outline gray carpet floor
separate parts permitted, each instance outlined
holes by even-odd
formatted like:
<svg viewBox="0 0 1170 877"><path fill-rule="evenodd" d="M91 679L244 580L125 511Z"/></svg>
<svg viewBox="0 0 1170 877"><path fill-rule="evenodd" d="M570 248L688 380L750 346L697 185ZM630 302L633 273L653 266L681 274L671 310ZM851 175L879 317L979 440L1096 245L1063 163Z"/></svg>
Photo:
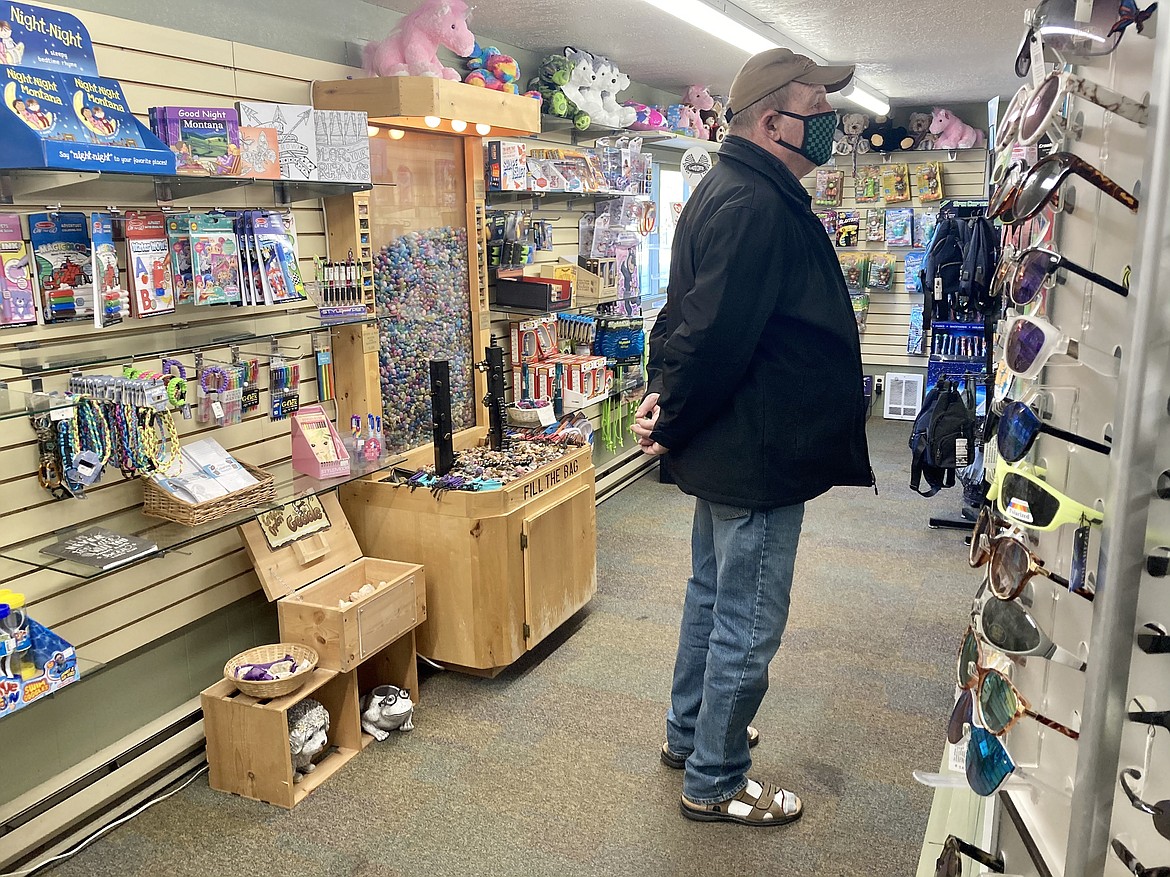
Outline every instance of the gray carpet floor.
<svg viewBox="0 0 1170 877"><path fill-rule="evenodd" d="M960 534L926 528L928 514L954 511L960 499L956 489L928 502L907 488L909 424L873 420L869 432L881 495L862 489L837 489L808 506L799 553L789 628L771 672L771 687L756 721L763 735L752 774L796 789L807 805L803 821L772 830L692 823L677 811L682 776L659 765L658 754L689 558L691 500L653 476L643 478L598 508L598 594L591 604L539 650L493 681L440 672L425 678L413 732L370 747L292 812L213 792L204 777L52 871L55 877L158 877L162 875L408 877L419 875L801 875L805 877L913 877L932 796L911 780L913 768L937 769L951 701L953 662L973 581Z"/></svg>

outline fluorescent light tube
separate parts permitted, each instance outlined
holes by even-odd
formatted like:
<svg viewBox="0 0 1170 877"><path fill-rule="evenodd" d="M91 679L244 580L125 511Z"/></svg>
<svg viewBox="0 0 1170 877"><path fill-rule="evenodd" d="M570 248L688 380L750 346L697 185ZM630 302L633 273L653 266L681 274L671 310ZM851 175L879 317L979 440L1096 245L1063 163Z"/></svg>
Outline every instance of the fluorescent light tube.
<svg viewBox="0 0 1170 877"><path fill-rule="evenodd" d="M731 45L741 49L751 55L773 48L778 48L779 44L767 38L700 0L644 0L649 4Z"/></svg>
<svg viewBox="0 0 1170 877"><path fill-rule="evenodd" d="M840 91L840 95L847 100L877 115L888 115L891 106L885 98L851 82L850 84Z"/></svg>

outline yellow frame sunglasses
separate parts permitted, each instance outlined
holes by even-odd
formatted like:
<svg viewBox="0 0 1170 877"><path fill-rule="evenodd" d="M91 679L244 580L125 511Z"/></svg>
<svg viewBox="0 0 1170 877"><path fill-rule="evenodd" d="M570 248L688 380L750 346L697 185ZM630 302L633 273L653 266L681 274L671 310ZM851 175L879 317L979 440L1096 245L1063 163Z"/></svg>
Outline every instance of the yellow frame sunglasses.
<svg viewBox="0 0 1170 877"><path fill-rule="evenodd" d="M1102 513L1064 495L1033 473L999 458L996 463L993 482L988 497L995 500L997 509L1008 520L1024 528L1044 532L1053 531L1066 524L1101 524L1104 518Z"/></svg>

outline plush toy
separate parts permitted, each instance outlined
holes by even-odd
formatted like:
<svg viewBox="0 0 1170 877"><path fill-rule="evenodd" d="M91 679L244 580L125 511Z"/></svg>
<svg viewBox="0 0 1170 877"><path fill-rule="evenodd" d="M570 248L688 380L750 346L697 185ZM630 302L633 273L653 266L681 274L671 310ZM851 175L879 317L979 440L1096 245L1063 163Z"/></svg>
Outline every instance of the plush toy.
<svg viewBox="0 0 1170 877"><path fill-rule="evenodd" d="M437 56L438 46L444 46L462 58L472 53L476 42L467 25L469 10L465 0L424 0L423 4L400 20L390 35L380 42L370 42L363 51L363 69L368 76L434 76L456 81L461 79L459 72L441 64Z"/></svg>
<svg viewBox="0 0 1170 877"><path fill-rule="evenodd" d="M632 130L641 131L663 131L669 129L665 116L659 108L635 102L626 102L623 106L635 111L635 120L627 126Z"/></svg>
<svg viewBox="0 0 1170 877"><path fill-rule="evenodd" d="M682 102L693 107L700 112L709 111L714 107L715 100L710 94L707 87L703 86L693 85L688 88L683 97Z"/></svg>
<svg viewBox="0 0 1170 877"><path fill-rule="evenodd" d="M885 116L877 116L863 134L873 151L887 153L912 148L914 142L907 129L901 126L895 126L892 121Z"/></svg>
<svg viewBox="0 0 1170 877"><path fill-rule="evenodd" d="M666 109L666 117L669 129L683 135L707 140L707 131L697 109L687 104L673 104Z"/></svg>
<svg viewBox="0 0 1170 877"><path fill-rule="evenodd" d="M366 698L361 718L362 729L379 741L387 739L390 731L399 730L405 732L413 730L412 718L414 706L407 690L391 685L385 685L374 688Z"/></svg>
<svg viewBox="0 0 1170 877"><path fill-rule="evenodd" d="M934 142L935 138L929 131L932 120L931 114L926 113L912 112L909 118L908 129L917 149L930 149Z"/></svg>
<svg viewBox="0 0 1170 877"><path fill-rule="evenodd" d="M605 58L597 57L595 61L596 86L600 91L603 110L603 114L593 120L612 127L627 128L636 120L637 111L617 103L616 94L630 86L630 79L628 75L621 72L612 62Z"/></svg>
<svg viewBox="0 0 1170 877"><path fill-rule="evenodd" d="M570 100L562 88L569 83L574 65L563 55L550 55L543 60L539 69L539 75L530 81L529 88L539 93L543 100L542 111L546 114L557 117L570 119L577 130L584 130L589 127L591 120L589 115Z"/></svg>
<svg viewBox="0 0 1170 877"><path fill-rule="evenodd" d="M720 100L713 99L711 109L700 111L700 117L707 131L707 139L716 142L722 142L727 135L728 127L724 106Z"/></svg>
<svg viewBox="0 0 1170 877"><path fill-rule="evenodd" d="M468 71L463 80L468 84L514 94L520 94L519 80L520 74L519 65L512 57L502 53L495 47L480 47L477 42L472 53L464 63ZM541 100L540 91L527 91L526 96Z"/></svg>
<svg viewBox="0 0 1170 877"><path fill-rule="evenodd" d="M317 768L312 759L326 748L330 721L328 712L321 703L311 698L307 698L289 708L287 716L289 731L290 750L294 772L294 782L300 782L303 777Z"/></svg>
<svg viewBox="0 0 1170 877"><path fill-rule="evenodd" d="M835 152L840 155L846 155L854 153L863 154L870 151L870 143L862 136L870 124L870 118L863 113L848 113L842 116L840 127L843 135L841 139L836 141Z"/></svg>
<svg viewBox="0 0 1170 877"><path fill-rule="evenodd" d="M984 145L985 137L982 132L963 122L948 109L935 107L932 112L932 121L928 132L936 137L933 149L946 149L965 148Z"/></svg>
<svg viewBox="0 0 1170 877"><path fill-rule="evenodd" d="M596 74L593 56L587 52L566 46L565 57L572 66L568 82L560 87L570 102L576 105L580 111L587 113L595 123L605 116L605 112L600 89L596 87Z"/></svg>

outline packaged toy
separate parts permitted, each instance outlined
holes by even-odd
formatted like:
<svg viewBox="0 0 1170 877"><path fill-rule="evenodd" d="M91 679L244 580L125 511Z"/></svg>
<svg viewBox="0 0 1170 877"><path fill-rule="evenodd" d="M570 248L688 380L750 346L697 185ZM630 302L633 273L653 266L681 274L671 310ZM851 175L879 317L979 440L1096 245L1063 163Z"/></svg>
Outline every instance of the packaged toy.
<svg viewBox="0 0 1170 877"><path fill-rule="evenodd" d="M867 211L867 223L866 240L876 242L884 242L885 238L885 209L871 209Z"/></svg>
<svg viewBox="0 0 1170 877"><path fill-rule="evenodd" d="M816 206L839 207L842 199L843 175L842 171L823 168L819 168L816 173L816 185L813 202Z"/></svg>
<svg viewBox="0 0 1170 877"><path fill-rule="evenodd" d="M910 208L899 208L886 210L886 242L889 247L908 247L913 245L913 230L914 210Z"/></svg>
<svg viewBox="0 0 1170 877"><path fill-rule="evenodd" d="M363 69L368 76L433 76L455 81L462 79L456 70L446 67L438 60L437 51L441 45L462 58L472 54L476 42L467 25L469 9L464 0L424 0L421 6L401 19L388 37L381 41L368 43L363 52Z"/></svg>
<svg viewBox="0 0 1170 877"><path fill-rule="evenodd" d="M866 285L866 289L871 292L893 292L896 259L895 255L890 253L872 253L869 258Z"/></svg>
<svg viewBox="0 0 1170 877"><path fill-rule="evenodd" d="M915 210L913 222L913 246L925 247L933 234L938 221L938 211L929 210Z"/></svg>
<svg viewBox="0 0 1170 877"><path fill-rule="evenodd" d="M868 263L868 255L864 253L841 253L838 258L846 285L850 292L860 292L864 289L866 282L866 271Z"/></svg>
<svg viewBox="0 0 1170 877"><path fill-rule="evenodd" d="M916 193L922 202L940 201L943 197L942 172L941 162L932 162L915 166Z"/></svg>
<svg viewBox="0 0 1170 877"><path fill-rule="evenodd" d="M861 292L857 293L850 292L850 299L854 311L857 327L859 332L863 331L866 327L870 300L868 293Z"/></svg>
<svg viewBox="0 0 1170 877"><path fill-rule="evenodd" d="M857 166L854 173L855 185L855 200L859 203L880 203L883 199L881 176L882 170L880 165L870 165Z"/></svg>
<svg viewBox="0 0 1170 877"><path fill-rule="evenodd" d="M813 211L831 239L835 238L837 227L837 215L835 211L829 210L823 211Z"/></svg>
<svg viewBox="0 0 1170 877"><path fill-rule="evenodd" d="M893 164L882 167L882 190L885 203L894 203L911 201L911 194L908 168L906 164Z"/></svg>
<svg viewBox="0 0 1170 877"><path fill-rule="evenodd" d="M0 214L0 286L0 326L32 325L37 322L35 300L30 269L31 257L24 240L19 214Z"/></svg>
<svg viewBox="0 0 1170 877"><path fill-rule="evenodd" d="M935 107L932 112L932 120L928 132L935 137L933 149L946 149L965 148L982 146L985 142L985 136L982 132L963 122L948 109Z"/></svg>
<svg viewBox="0 0 1170 877"><path fill-rule="evenodd" d="M857 245L860 231L861 215L860 211L853 210L838 211L837 216L836 246L841 247L851 247Z"/></svg>
<svg viewBox="0 0 1170 877"><path fill-rule="evenodd" d="M920 276L925 260L925 250L913 250L905 253L904 258L904 268L905 286L907 293L915 294L921 292Z"/></svg>

